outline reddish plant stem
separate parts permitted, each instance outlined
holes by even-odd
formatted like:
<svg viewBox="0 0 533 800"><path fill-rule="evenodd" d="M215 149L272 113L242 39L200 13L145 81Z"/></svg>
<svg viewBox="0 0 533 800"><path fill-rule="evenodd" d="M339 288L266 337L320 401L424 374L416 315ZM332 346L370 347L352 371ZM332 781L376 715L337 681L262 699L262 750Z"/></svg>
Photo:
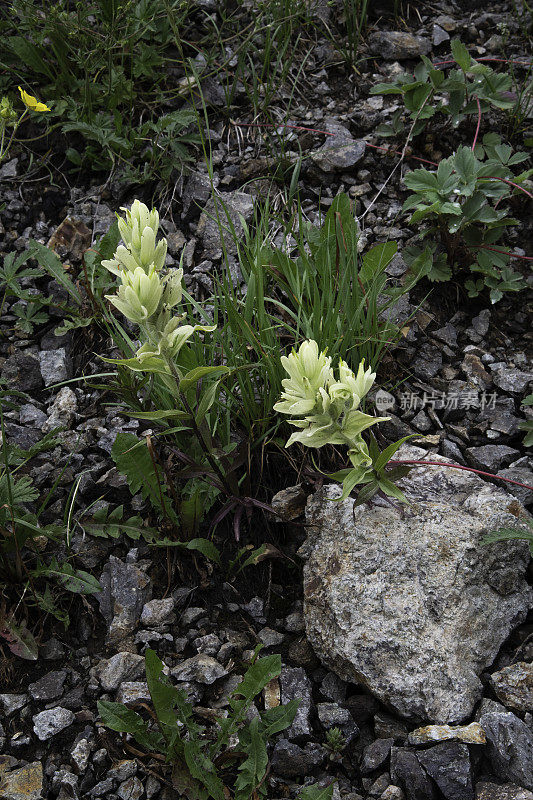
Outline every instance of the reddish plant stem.
<svg viewBox="0 0 533 800"><path fill-rule="evenodd" d="M533 66L533 62L524 62L507 59L500 58L496 57L481 57L473 60L481 62L486 61L502 63L509 63L515 65L519 65L530 68L529 67ZM449 65L458 63L453 59L440 62L434 62L433 67Z"/></svg>
<svg viewBox="0 0 533 800"><path fill-rule="evenodd" d="M525 189L519 185L509 180L500 177L494 176L482 176L487 179L500 181L512 186L518 189L527 195L531 199L533 199L533 195Z"/></svg>
<svg viewBox="0 0 533 800"><path fill-rule="evenodd" d="M489 250L506 255L512 258L520 259L524 260L533 261L533 257L515 254L514 253L499 249L484 245L480 245L478 249L485 249ZM472 249L474 248L469 248Z"/></svg>
<svg viewBox="0 0 533 800"><path fill-rule="evenodd" d="M270 123L240 123L232 121L232 124L237 127L266 127L270 128L277 127L285 127L290 129L299 130L316 133L328 136L334 136L334 134L323 130L287 124L281 126L275 126ZM525 193L529 197L533 200L533 195L521 186L513 182L503 178L495 176L483 176L487 179L502 181ZM370 148L397 155L403 155L400 151L385 147L375 145L365 141L365 145ZM413 155L408 155L407 157L438 168L438 163L430 160L421 158Z"/></svg>
<svg viewBox="0 0 533 800"><path fill-rule="evenodd" d="M504 481L533 491L533 486L522 483L491 473L460 465L444 462L415 460L390 460L387 464L396 465L432 466L444 467L468 471L483 476Z"/></svg>

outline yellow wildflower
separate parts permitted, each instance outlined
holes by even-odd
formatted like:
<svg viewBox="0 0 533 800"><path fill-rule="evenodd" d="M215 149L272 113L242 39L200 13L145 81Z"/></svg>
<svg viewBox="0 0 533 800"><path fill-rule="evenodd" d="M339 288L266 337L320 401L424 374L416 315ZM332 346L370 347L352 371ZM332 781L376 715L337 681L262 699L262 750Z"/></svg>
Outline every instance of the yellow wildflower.
<svg viewBox="0 0 533 800"><path fill-rule="evenodd" d="M50 108L43 103L39 102L36 98L26 92L19 86L18 86L21 96L23 102L29 109L37 112L41 112L50 111Z"/></svg>

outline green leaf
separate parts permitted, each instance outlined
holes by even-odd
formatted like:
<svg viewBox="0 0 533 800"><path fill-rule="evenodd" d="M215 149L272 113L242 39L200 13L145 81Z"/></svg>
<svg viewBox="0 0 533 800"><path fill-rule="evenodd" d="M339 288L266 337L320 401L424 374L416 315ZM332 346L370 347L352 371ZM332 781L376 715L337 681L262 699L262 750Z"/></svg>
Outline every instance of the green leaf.
<svg viewBox="0 0 533 800"><path fill-rule="evenodd" d="M406 441L412 438L416 438L419 434L412 434L404 437L388 446L385 450L381 452L377 459L373 463L373 467L376 472L379 473L384 469L386 465L402 444Z"/></svg>
<svg viewBox="0 0 533 800"><path fill-rule="evenodd" d="M457 63L464 72L468 71L472 63L471 57L465 45L458 39L453 39L451 45L452 55Z"/></svg>
<svg viewBox="0 0 533 800"><path fill-rule="evenodd" d="M68 562L60 564L54 556L49 565L41 564L32 571L32 575L36 577L42 577L55 578L63 588L71 592L85 595L99 593L102 589L97 579L89 573L83 570L73 568Z"/></svg>
<svg viewBox="0 0 533 800"><path fill-rule="evenodd" d="M285 704L267 710L261 713L262 725L262 730L263 736L267 739L279 732L280 732L291 726L296 714L301 701L294 699Z"/></svg>
<svg viewBox="0 0 533 800"><path fill-rule="evenodd" d="M149 499L154 508L170 518L175 524L179 524L179 520L167 496L161 472L154 464L150 455L146 442L140 440L133 434L119 431L112 448L111 454L119 471L125 475L133 495L140 491L144 499Z"/></svg>
<svg viewBox="0 0 533 800"><path fill-rule="evenodd" d="M186 542L177 544L182 546L188 550L195 550L199 552L209 560L214 562L220 565L220 553L214 544L210 541L204 538L196 538Z"/></svg>
<svg viewBox="0 0 533 800"><path fill-rule="evenodd" d="M458 176L462 179L465 184L469 184L476 180L475 179L477 174L477 161L470 147L466 146L458 147L454 160L455 169Z"/></svg>
<svg viewBox="0 0 533 800"><path fill-rule="evenodd" d="M198 367L188 372L180 381L180 390L185 391L196 384L200 380L207 376L222 375L227 374L231 371L229 367L225 366L205 366L201 367Z"/></svg>
<svg viewBox="0 0 533 800"><path fill-rule="evenodd" d="M104 725L109 728L118 732L131 734L141 746L150 751L161 751L163 744L163 740L161 736L148 730L148 725L139 714L122 704L109 701L98 700L97 705L98 711Z"/></svg>
<svg viewBox="0 0 533 800"><path fill-rule="evenodd" d="M31 251L32 257L36 258L38 262L68 293L76 302L79 306L83 303L83 298L81 294L66 272L60 259L52 250L40 243L34 240L30 240L29 247Z"/></svg>
<svg viewBox="0 0 533 800"><path fill-rule="evenodd" d="M389 241L374 246L363 255L362 264L360 271L360 277L363 283L369 283L373 280L375 276L383 272L393 259L397 252L397 242Z"/></svg>
<svg viewBox="0 0 533 800"><path fill-rule="evenodd" d="M350 472L344 479L342 484L343 488L342 494L337 500L338 503L344 500L348 497L355 486L363 482L368 482L365 480L368 476L368 469L360 467L361 468L353 468Z"/></svg>
<svg viewBox="0 0 533 800"><path fill-rule="evenodd" d="M404 494L392 481L387 478L380 476L378 480L378 484L381 491L382 491L389 496L393 497L403 503L408 503L408 501Z"/></svg>
<svg viewBox="0 0 533 800"><path fill-rule="evenodd" d="M178 419L189 418L189 414L184 411L176 409L172 409L170 410L158 410L147 412L128 411L128 416L138 419L142 419L150 421L163 421L169 419Z"/></svg>
<svg viewBox="0 0 533 800"><path fill-rule="evenodd" d="M36 640L24 624L18 625L11 619L5 619L0 627L0 637L5 639L11 652L22 659L35 661L38 657L38 646Z"/></svg>
<svg viewBox="0 0 533 800"><path fill-rule="evenodd" d="M510 540L524 540L528 542L531 554L533 555L533 523L528 520L527 525L529 526L530 530L515 528L502 528L496 531L491 532L481 540L481 544L487 544Z"/></svg>
<svg viewBox="0 0 533 800"><path fill-rule="evenodd" d="M15 36L7 38L7 46L18 58L22 63L31 68L32 71L45 75L50 81L54 81L54 76L46 62L42 58L40 48L25 38L20 36Z"/></svg>
<svg viewBox="0 0 533 800"><path fill-rule="evenodd" d="M265 740L260 731L260 717L254 717L247 729L248 737L248 741L246 749L247 756L246 760L239 765L237 778L235 784L235 800L248 800L261 782L265 774L268 763L268 757L266 749ZM240 736L239 739L243 745L245 738Z"/></svg>
<svg viewBox="0 0 533 800"><path fill-rule="evenodd" d="M318 786L318 784L306 787L299 793L297 800L332 800L333 795L334 783L331 783L328 787L322 788Z"/></svg>
<svg viewBox="0 0 533 800"><path fill-rule="evenodd" d="M367 502L378 492L380 488L377 480L373 480L366 485L359 491L356 499L354 503L354 508Z"/></svg>
<svg viewBox="0 0 533 800"><path fill-rule="evenodd" d="M171 685L163 674L163 664L154 651L148 647L145 655L146 677L150 694L160 729L168 748L173 747L179 734L178 719L175 708L178 703L183 707L188 705L187 718L192 714L192 708L188 702L186 692Z"/></svg>
<svg viewBox="0 0 533 800"><path fill-rule="evenodd" d="M273 654L259 659L249 667L242 680L232 692L232 696L242 696L247 703L251 703L256 695L262 691L270 681L279 676L281 669L281 656L278 654Z"/></svg>
<svg viewBox="0 0 533 800"><path fill-rule="evenodd" d="M212 761L203 753L197 741L193 740L184 741L184 756L191 775L202 784L203 784L210 793L209 797L213 800L225 800L224 785L220 778L218 777L216 768Z"/></svg>
<svg viewBox="0 0 533 800"><path fill-rule="evenodd" d="M195 415L196 423L200 425L213 404L215 400L220 385L220 381L214 381L203 391L202 396Z"/></svg>

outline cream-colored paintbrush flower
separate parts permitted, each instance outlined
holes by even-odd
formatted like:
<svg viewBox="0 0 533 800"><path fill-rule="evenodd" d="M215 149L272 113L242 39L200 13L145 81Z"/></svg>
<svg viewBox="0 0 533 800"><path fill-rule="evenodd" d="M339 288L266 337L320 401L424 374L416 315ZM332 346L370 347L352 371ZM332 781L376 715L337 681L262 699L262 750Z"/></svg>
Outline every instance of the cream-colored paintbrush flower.
<svg viewBox="0 0 533 800"><path fill-rule="evenodd" d="M284 414L297 415L310 413L317 405L319 390L324 388L333 377L330 369L331 359L323 353L319 353L316 341L308 340L302 343L297 353L294 349L288 357L282 357L281 361L290 378L282 380L283 390L281 400L274 405L274 410Z"/></svg>

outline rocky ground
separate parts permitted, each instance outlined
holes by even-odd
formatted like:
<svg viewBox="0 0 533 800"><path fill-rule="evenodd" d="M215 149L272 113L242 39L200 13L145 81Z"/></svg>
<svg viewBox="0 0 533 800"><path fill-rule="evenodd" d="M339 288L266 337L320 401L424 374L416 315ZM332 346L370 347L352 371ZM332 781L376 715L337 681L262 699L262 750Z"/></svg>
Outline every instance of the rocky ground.
<svg viewBox="0 0 533 800"><path fill-rule="evenodd" d="M272 541L286 558L260 565L232 580L225 573L140 544L74 535L71 543L79 565L100 579L102 593L72 602L70 628L46 619L39 634L38 661L19 660L1 646L0 799L9 800L48 798L170 799L178 796L165 768L101 725L95 703L102 698L136 705L149 701L142 653L152 646L201 712L222 708L257 645L283 656L278 691L282 703L297 698L302 702L292 727L272 744L267 798L295 797L298 785L336 780L333 798L397 800L533 800L533 660L532 573L525 544L475 548L474 540L502 513L507 523L533 506L532 490L473 478L436 480L434 467L415 470L410 488L416 502L433 504L430 519L437 531L419 552L399 534L383 553L375 530L415 531L415 522L377 506L362 550L347 533L352 513L324 524L337 538L306 542L302 524L272 523ZM482 299L470 300L454 285L424 286L403 297L393 313L405 327L401 344L386 355L380 369L375 407L392 418L380 427L387 440L422 432L424 452L533 485L533 456L523 443L521 400L533 389L532 283L529 288L488 308ZM340 190L357 200L363 238L370 244L392 238L403 248L415 233L398 220L405 189L398 171L379 195L394 163L360 143L393 113L395 98L368 95L373 84L415 64L421 52L437 60L449 53L449 38L458 35L477 54L530 58L510 3L437 2L413 8L407 19L410 35L396 41L385 19L375 25L361 52L370 56L356 73L345 75L328 41L319 41L311 52L301 92L290 111L293 123L332 132L344 149L331 154L331 137L299 130L288 136L286 159L308 151L299 180L303 208L312 221ZM141 425L108 405L116 399L93 382L56 383L104 371L98 356L111 353L111 343L91 328L56 336L64 291L53 280L46 288L59 304L31 335L13 331L16 316L10 299L3 305L0 371L9 388L28 394L18 409L5 411L8 441L27 448L60 425L59 445L33 459L31 476L42 494L56 484L44 521L61 520L75 477L83 472L76 499L77 509L96 501L147 512L141 496L133 496L109 455L118 431L139 431ZM47 244L65 218L75 221L75 236L68 234L57 251L76 273L83 250L109 229L115 211L139 194L119 181L71 186L59 177L52 186L24 181L26 155L22 152L1 167L0 250L23 252L31 238ZM185 285L199 296L212 286L210 274L223 257L219 233L208 217L211 187L201 161L171 198L161 197L162 226L169 243L169 264L177 264L184 246ZM212 122L214 180L228 207L250 221L256 199L264 197L270 183L260 179L269 163L272 142L262 129L237 127L215 116ZM348 660L341 646L355 625L365 637L388 642L390 653L378 649ZM531 255L532 208L523 207L510 242ZM323 602L325 618L315 619L313 579L323 565L331 594ZM377 575L390 582L391 615L372 601L373 582L363 576ZM451 560L430 546L451 523L455 556ZM432 605L405 593L417 569ZM452 151L453 143L426 141L426 156L437 159ZM328 751L326 732L338 726L345 740L341 752ZM308 501L307 521L313 523L328 504L325 497ZM271 495L297 481L288 469L272 480ZM387 269L392 280L401 282L406 268L400 253ZM352 625L336 630L341 598ZM28 277L23 288L42 290L49 279ZM431 657L446 635L448 661ZM297 511L303 511L309 487L303 486ZM344 566L351 559L360 570L346 576ZM243 281L232 250L235 282ZM427 531L424 515L416 523Z"/></svg>

